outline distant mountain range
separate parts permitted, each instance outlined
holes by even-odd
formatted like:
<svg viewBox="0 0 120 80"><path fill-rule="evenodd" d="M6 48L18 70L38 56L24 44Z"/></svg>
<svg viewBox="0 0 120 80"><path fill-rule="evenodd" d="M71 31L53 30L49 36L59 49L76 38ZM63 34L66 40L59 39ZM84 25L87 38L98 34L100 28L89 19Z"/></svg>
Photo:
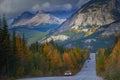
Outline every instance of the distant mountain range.
<svg viewBox="0 0 120 80"><path fill-rule="evenodd" d="M60 19L50 14L37 12L38 13L34 14L30 12L27 11L27 12L22 13L21 15L14 19L12 23L9 25L12 27L25 26L33 26L31 27L35 26L38 26L42 24L60 24L66 20L64 19Z"/></svg>
<svg viewBox="0 0 120 80"><path fill-rule="evenodd" d="M90 1L84 5L74 14L69 18L62 24L56 29L52 31L50 35L48 36L52 35L51 36L55 35L57 36L62 34L63 35L69 37L67 40L61 42L57 40L56 42L59 44L63 45L67 47L70 47L78 45L79 46L83 48L88 48L92 50L92 51L96 51L99 47L100 48L112 45L114 42L114 36L116 35L120 35L120 28L119 24L120 20L120 0L92 0ZM44 40L44 41L48 39L49 37ZM59 40L61 40L60 38Z"/></svg>
<svg viewBox="0 0 120 80"><path fill-rule="evenodd" d="M78 47L84 48L88 48L92 50L90 51L95 51L99 48L110 46L113 44L114 44L114 40L115 36L120 35L120 0L92 0L85 4L69 18L67 18L67 20L56 17L48 13L39 13L39 12L34 14L29 12L25 12L16 18L11 21L13 23L9 26L11 26L11 30L16 30L19 32L24 31L22 32L26 32L26 30L30 30L31 33L25 36L27 36L30 34L35 34L33 32L39 31L41 33L37 33L33 36L27 39L29 44L36 42L34 41L38 41L39 43L43 43L48 42L52 40L54 40L57 44L66 46L67 47L80 46ZM42 34L42 37L38 38L40 36L33 37L37 34L38 35ZM21 26L22 30L19 29ZM43 30L45 31L42 31Z"/></svg>
<svg viewBox="0 0 120 80"><path fill-rule="evenodd" d="M21 37L24 33L28 42L28 46L29 45L43 38L48 35L50 31L58 27L61 23L65 21L67 19L61 19L49 13L42 13L38 12L34 13L28 11L24 12L20 15L15 18L8 20L9 30L9 31L11 34L12 36L13 31L16 31Z"/></svg>

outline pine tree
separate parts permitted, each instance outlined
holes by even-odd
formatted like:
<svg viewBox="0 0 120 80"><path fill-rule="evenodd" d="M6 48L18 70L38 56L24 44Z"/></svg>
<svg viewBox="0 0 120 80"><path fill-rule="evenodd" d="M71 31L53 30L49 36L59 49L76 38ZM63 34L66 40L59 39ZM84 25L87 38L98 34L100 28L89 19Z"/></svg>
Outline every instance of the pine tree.
<svg viewBox="0 0 120 80"><path fill-rule="evenodd" d="M24 32L23 35L22 40L23 48L26 48L26 44Z"/></svg>
<svg viewBox="0 0 120 80"><path fill-rule="evenodd" d="M1 15L0 18L0 55L2 52L2 24Z"/></svg>
<svg viewBox="0 0 120 80"><path fill-rule="evenodd" d="M16 42L16 33L17 32L13 31L12 39L11 43L12 41L11 48L11 53L9 63L10 61L10 73L15 74L16 70L18 66L17 67L18 63L17 51Z"/></svg>
<svg viewBox="0 0 120 80"><path fill-rule="evenodd" d="M4 54L9 54L10 48L10 40L9 36L7 23L5 18L5 14L3 17L3 36L2 34L3 38L4 48L4 51L5 49Z"/></svg>
<svg viewBox="0 0 120 80"><path fill-rule="evenodd" d="M17 54L17 50L16 43L16 33L17 32L13 31L12 40L12 52L15 56Z"/></svg>
<svg viewBox="0 0 120 80"><path fill-rule="evenodd" d="M2 29L2 24L1 15L0 17L0 65L3 65L3 60L4 62L3 55L3 47L2 42L3 44L2 40L3 42L2 36L3 38L2 34L3 30ZM0 76L2 76L2 72L3 66L0 66Z"/></svg>
<svg viewBox="0 0 120 80"><path fill-rule="evenodd" d="M0 70L2 74L3 75L7 75L8 77L9 73L9 63L10 65L9 61L9 57L11 52L10 49L11 51L10 46L11 46L10 41L8 30L8 27L6 21L5 16L4 14L2 21L0 17L0 65L2 65L0 69Z"/></svg>
<svg viewBox="0 0 120 80"><path fill-rule="evenodd" d="M10 45L11 47L10 40L8 30L8 28L5 16L4 14L3 19L3 36L2 34L3 38L3 45L4 45L3 49L3 53L5 61L6 70L6 74L9 75L9 63L10 65L9 60L11 52L10 49L11 51L10 47L11 49Z"/></svg>

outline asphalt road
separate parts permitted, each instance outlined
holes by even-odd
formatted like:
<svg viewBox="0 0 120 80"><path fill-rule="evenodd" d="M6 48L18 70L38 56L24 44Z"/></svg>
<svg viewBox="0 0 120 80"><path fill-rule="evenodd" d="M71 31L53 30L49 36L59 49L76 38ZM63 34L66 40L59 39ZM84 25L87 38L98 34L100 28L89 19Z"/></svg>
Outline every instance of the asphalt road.
<svg viewBox="0 0 120 80"><path fill-rule="evenodd" d="M19 80L103 80L101 78L97 77L96 72L96 64L95 57L95 53L91 53L90 55L90 59L86 60L86 61L83 67L79 73L73 76L68 76L54 77L44 77L36 78L32 78L18 79Z"/></svg>

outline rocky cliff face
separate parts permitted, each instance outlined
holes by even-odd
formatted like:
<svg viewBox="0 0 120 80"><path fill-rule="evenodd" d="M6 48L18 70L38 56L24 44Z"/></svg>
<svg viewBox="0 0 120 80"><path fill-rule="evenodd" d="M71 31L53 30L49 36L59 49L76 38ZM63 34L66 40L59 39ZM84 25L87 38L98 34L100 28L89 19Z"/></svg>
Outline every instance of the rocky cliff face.
<svg viewBox="0 0 120 80"><path fill-rule="evenodd" d="M79 11L75 13L72 17L62 24L54 33L57 34L59 33L67 30L70 29L76 30L77 29L82 29L88 27L88 26L91 27L95 25L99 25L100 26L104 25L109 24L117 20L118 19L120 19L120 0L93 0L89 2L83 6L82 7Z"/></svg>
<svg viewBox="0 0 120 80"><path fill-rule="evenodd" d="M117 21L109 25L108 28L107 27L101 35L104 36L110 36L115 35L116 36L120 35L120 20Z"/></svg>

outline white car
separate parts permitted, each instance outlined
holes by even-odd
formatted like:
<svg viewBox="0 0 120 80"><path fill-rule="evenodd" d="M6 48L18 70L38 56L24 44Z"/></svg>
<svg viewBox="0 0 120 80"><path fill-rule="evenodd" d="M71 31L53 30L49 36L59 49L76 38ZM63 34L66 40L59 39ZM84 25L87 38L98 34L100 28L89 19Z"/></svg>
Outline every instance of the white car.
<svg viewBox="0 0 120 80"><path fill-rule="evenodd" d="M71 71L65 71L64 75L67 76L71 76L72 75Z"/></svg>

